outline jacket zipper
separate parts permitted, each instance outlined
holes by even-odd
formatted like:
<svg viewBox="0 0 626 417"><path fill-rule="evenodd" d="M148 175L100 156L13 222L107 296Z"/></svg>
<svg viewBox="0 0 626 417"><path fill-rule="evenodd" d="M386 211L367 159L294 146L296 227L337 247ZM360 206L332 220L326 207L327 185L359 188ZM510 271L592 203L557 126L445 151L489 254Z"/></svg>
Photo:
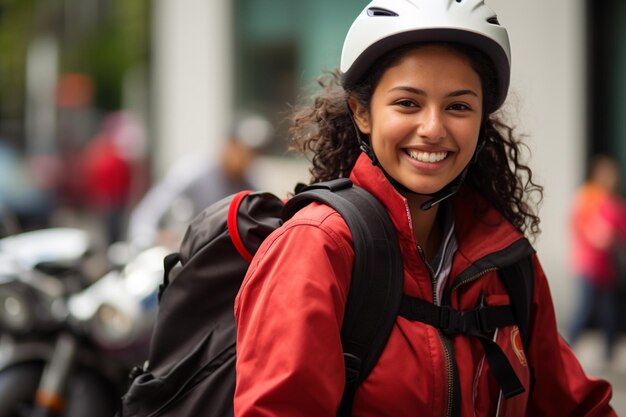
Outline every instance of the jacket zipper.
<svg viewBox="0 0 626 417"><path fill-rule="evenodd" d="M445 417L453 417L453 401L455 396L454 387L455 386L454 379L455 377L452 356L452 348L450 343L443 335L439 329L438 334L444 354L447 382L447 389L448 393ZM434 304L439 305L440 303L436 289L436 285L434 273L430 265L426 261L423 249L418 243L417 248L421 259L426 267L428 271L430 279Z"/></svg>
<svg viewBox="0 0 626 417"><path fill-rule="evenodd" d="M448 398L445 417L453 417L455 414L454 406L455 392L455 379L454 364L452 356L453 354L453 348L450 340L446 338L439 329L438 334L443 349L446 369ZM489 273L498 270L496 266L490 266L454 284L450 290L450 294L462 286L475 281L481 278ZM436 289L436 284L433 270L425 259L423 248L418 244L417 246L418 252L428 271L432 287L433 300L436 305L440 305ZM458 414L458 409L456 413Z"/></svg>

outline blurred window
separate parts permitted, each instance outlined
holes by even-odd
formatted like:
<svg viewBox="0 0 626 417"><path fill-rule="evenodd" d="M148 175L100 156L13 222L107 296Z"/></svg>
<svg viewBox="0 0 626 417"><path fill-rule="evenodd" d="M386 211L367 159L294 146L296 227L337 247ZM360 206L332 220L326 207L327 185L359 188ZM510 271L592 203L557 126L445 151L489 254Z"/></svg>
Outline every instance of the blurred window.
<svg viewBox="0 0 626 417"><path fill-rule="evenodd" d="M235 99L238 107L249 108L262 112L269 117L277 128L277 138L285 138L285 123L281 123L290 105L305 96L323 70L331 70L339 66L342 42L352 20L363 7L362 3L354 1L320 0L235 0ZM285 141L278 139L268 151L283 154L285 147Z"/></svg>
<svg viewBox="0 0 626 417"><path fill-rule="evenodd" d="M603 153L614 155L622 166L626 166L626 102L626 38L626 2L622 0L599 1L587 0L587 53L588 91L587 110L589 119L588 128L588 155ZM623 178L622 184L626 185L626 178Z"/></svg>

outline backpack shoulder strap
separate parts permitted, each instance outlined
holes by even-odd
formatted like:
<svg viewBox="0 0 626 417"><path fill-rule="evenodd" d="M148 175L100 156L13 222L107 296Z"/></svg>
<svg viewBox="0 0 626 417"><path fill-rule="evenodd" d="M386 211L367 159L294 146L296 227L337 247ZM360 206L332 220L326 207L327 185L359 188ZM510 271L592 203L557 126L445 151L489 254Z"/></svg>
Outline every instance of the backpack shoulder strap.
<svg viewBox="0 0 626 417"><path fill-rule="evenodd" d="M524 347L528 349L529 337L529 330L530 312L534 290L534 269L532 257L533 256L529 255L510 265L500 269L499 275L508 292L514 317L520 330Z"/></svg>
<svg viewBox="0 0 626 417"><path fill-rule="evenodd" d="M534 288L535 275L532 255L528 255L517 262L509 266L500 269L500 277L508 292L512 310L517 323L525 350L528 351L530 342L530 319ZM533 392L535 377L532 365L529 362L530 378L529 396Z"/></svg>
<svg viewBox="0 0 626 417"><path fill-rule="evenodd" d="M378 200L367 191L354 185L347 178L308 186L287 202L283 215L284 219L291 217L298 210L312 201L316 201L333 207L345 220L351 232L354 244L355 258L350 288L346 304L341 336L346 368L346 386L338 415L350 415L354 396L358 384L365 379L376 363L386 344L396 319L402 295L403 281L403 266L396 231L386 210Z"/></svg>

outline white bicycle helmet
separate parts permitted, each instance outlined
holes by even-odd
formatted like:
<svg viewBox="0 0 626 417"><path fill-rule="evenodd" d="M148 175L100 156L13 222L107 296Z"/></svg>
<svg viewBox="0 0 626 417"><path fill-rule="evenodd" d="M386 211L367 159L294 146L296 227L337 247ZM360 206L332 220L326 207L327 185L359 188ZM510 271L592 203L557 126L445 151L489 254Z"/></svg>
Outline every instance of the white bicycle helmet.
<svg viewBox="0 0 626 417"><path fill-rule="evenodd" d="M375 0L369 3L353 23L344 41L340 65L343 85L348 88L361 80L366 71L375 61L386 53L398 47L409 44L427 42L448 42L465 44L481 51L492 61L497 77L497 91L494 106L489 112L494 111L502 105L506 97L510 80L510 46L506 29L500 25L493 10L486 6L482 0Z"/></svg>

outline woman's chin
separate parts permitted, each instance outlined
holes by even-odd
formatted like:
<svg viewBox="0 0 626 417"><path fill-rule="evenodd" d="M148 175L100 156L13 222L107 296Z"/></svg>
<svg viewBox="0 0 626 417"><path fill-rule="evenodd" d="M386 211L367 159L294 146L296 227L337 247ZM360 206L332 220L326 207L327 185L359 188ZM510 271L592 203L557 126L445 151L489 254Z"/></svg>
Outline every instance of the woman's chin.
<svg viewBox="0 0 626 417"><path fill-rule="evenodd" d="M410 191L415 194L428 196L436 193L445 187L443 184L442 186L431 184L418 184L404 183L400 183Z"/></svg>

